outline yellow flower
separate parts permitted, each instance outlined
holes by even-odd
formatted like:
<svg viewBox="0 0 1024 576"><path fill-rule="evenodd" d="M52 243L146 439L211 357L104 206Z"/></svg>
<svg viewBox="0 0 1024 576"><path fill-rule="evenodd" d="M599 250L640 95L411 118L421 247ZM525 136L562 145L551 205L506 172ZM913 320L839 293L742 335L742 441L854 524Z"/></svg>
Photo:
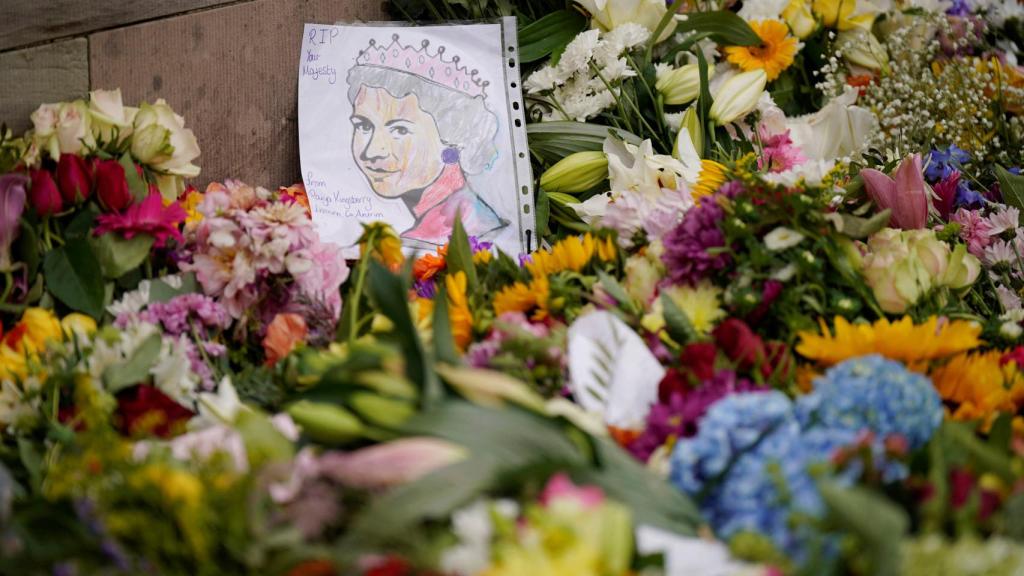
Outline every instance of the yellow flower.
<svg viewBox="0 0 1024 576"><path fill-rule="evenodd" d="M372 238L374 239L371 255L393 271L397 271L405 260L400 239L392 227L384 223L376 222L364 226L364 232L359 241L361 253L366 250L366 243Z"/></svg>
<svg viewBox="0 0 1024 576"><path fill-rule="evenodd" d="M525 265L534 277L547 276L558 272L567 271L579 272L590 262L595 252L596 244L594 238L589 233L581 236L570 236L559 241L549 250L538 250L531 254L531 261Z"/></svg>
<svg viewBox="0 0 1024 576"><path fill-rule="evenodd" d="M874 21L877 12L868 9L870 5L862 3L859 7L857 0L812 0L812 10L814 15L821 19L824 26L837 29L843 31L858 27L869 29Z"/></svg>
<svg viewBox="0 0 1024 576"><path fill-rule="evenodd" d="M923 324L915 325L909 315L891 323L888 319L881 319L872 324L851 324L838 315L835 319L835 330L832 334L825 323L821 321L822 335L812 332L801 332L796 349L799 354L824 366L830 366L850 358L874 353L906 363L913 369L921 370L920 363L943 358L973 349L981 344L979 337L982 328L975 323L959 320L950 321L933 316Z"/></svg>
<svg viewBox="0 0 1024 576"><path fill-rule="evenodd" d="M1024 377L1013 360L1001 365L1002 351L994 350L989 352L956 355L947 363L933 370L930 375L939 394L945 402L956 405L951 417L957 420L982 420L986 429L1001 412L1015 413L1024 400Z"/></svg>
<svg viewBox="0 0 1024 576"><path fill-rule="evenodd" d="M182 208L186 211L187 217L185 222L186 228L191 229L203 219L203 214L199 210L199 206L204 198L204 194L194 189L190 189L179 202Z"/></svg>
<svg viewBox="0 0 1024 576"><path fill-rule="evenodd" d="M728 169L723 165L712 160L701 159L701 170L698 177L698 181L692 192L692 196L698 203L701 198L713 194L723 184L728 180Z"/></svg>
<svg viewBox="0 0 1024 576"><path fill-rule="evenodd" d="M750 26L758 35L762 41L760 46L729 46L724 49L729 62L735 64L745 71L761 69L765 70L769 82L778 77L780 73L789 67L793 62L797 49L798 40L789 35L789 29L785 23L775 20L750 21Z"/></svg>
<svg viewBox="0 0 1024 576"><path fill-rule="evenodd" d="M720 306L721 289L708 282L703 282L695 286L674 286L664 289L661 293L668 296L686 315L694 329L701 334L709 334L718 322L725 317L726 313ZM664 325L663 311L660 298L654 301L651 313L645 315L642 321L643 327L652 332L658 332Z"/></svg>
<svg viewBox="0 0 1024 576"><path fill-rule="evenodd" d="M805 38L812 34L817 27L817 22L814 18L805 0L791 0L782 13L782 16L788 24L794 35L801 39Z"/></svg>
<svg viewBox="0 0 1024 576"><path fill-rule="evenodd" d="M466 296L467 280L465 272L461 270L455 273L447 275L445 279L447 292L448 312L453 337L458 348L462 352L472 339L472 326L473 320Z"/></svg>
<svg viewBox="0 0 1024 576"><path fill-rule="evenodd" d="M484 264L489 263L492 259L493 255L490 250L479 250L473 254L472 260L475 265Z"/></svg>
<svg viewBox="0 0 1024 576"><path fill-rule="evenodd" d="M21 320L16 327L25 326L25 331L20 341L23 350L32 353L38 353L42 351L48 341L58 342L64 339L60 323L52 311L42 308L34 307L28 309L24 312Z"/></svg>
<svg viewBox="0 0 1024 576"><path fill-rule="evenodd" d="M533 310L533 319L540 320L546 318L549 312L548 305L548 300L550 293L550 285L546 275L532 279L529 285L518 282L503 288L496 294L493 305L496 317L507 312L528 312Z"/></svg>
<svg viewBox="0 0 1024 576"><path fill-rule="evenodd" d="M77 335L82 338L88 338L97 331L97 325L94 319L86 315L79 313L72 313L65 316L61 321L61 325L63 332L67 335Z"/></svg>
<svg viewBox="0 0 1024 576"><path fill-rule="evenodd" d="M598 239L596 242L596 247L599 260L606 262L615 260L618 254L617 247L611 236L607 236L602 239Z"/></svg>

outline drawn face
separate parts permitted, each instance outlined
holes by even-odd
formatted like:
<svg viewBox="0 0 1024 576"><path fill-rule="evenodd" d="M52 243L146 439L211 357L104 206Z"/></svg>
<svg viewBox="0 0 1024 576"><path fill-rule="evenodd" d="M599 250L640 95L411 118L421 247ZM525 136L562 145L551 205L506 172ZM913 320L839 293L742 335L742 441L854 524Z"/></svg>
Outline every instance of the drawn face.
<svg viewBox="0 0 1024 576"><path fill-rule="evenodd" d="M377 195L391 198L400 196L410 191L423 189L436 180L444 166L442 160L443 145L434 118L420 108L417 95L410 94L402 98L396 98L382 88L362 86L356 96L351 120L354 126L352 144L353 156Z"/></svg>

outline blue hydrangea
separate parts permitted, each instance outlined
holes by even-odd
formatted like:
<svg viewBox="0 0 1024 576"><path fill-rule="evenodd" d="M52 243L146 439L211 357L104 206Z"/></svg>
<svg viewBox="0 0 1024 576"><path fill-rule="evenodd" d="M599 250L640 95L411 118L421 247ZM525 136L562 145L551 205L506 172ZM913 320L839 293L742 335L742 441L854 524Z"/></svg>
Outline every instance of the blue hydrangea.
<svg viewBox="0 0 1024 576"><path fill-rule="evenodd" d="M911 449L918 449L928 442L942 421L942 403L928 377L910 371L901 363L874 354L848 360L829 369L824 375L815 380L813 392L797 400L796 413L804 428L821 427L850 431L856 434L866 430L872 432L881 440L890 435L899 435L906 439Z"/></svg>
<svg viewBox="0 0 1024 576"><path fill-rule="evenodd" d="M930 152L924 174L927 179L932 182L941 180L947 178L955 171L959 171L963 165L971 161L971 157L969 153L955 145L952 145L945 150L935 149Z"/></svg>
<svg viewBox="0 0 1024 576"><path fill-rule="evenodd" d="M792 527L791 515L796 512L812 517L819 517L824 509L807 467L813 462L823 460L827 455L806 449L791 401L782 393L775 391L733 394L714 404L702 420L698 434L677 444L672 457L671 479L676 486L690 495L699 496L702 513L720 537L727 539L738 533L748 531L761 533L771 539L779 549L794 557L800 556L809 533Z"/></svg>

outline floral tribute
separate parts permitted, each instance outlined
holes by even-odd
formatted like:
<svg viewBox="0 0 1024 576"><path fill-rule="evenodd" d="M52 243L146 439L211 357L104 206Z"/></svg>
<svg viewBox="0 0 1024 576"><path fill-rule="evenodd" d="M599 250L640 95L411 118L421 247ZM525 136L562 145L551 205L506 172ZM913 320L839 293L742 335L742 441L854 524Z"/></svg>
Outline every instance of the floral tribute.
<svg viewBox="0 0 1024 576"><path fill-rule="evenodd" d="M320 240L302 185L275 188L200 180L199 143L186 122L163 100L127 107L118 90L96 90L83 100L40 105L26 134L0 133L0 574L198 574L528 576L723 575L1006 575L1024 572L1024 68L1024 6L1011 0L807 0L710 3L653 0L465 2L394 0L395 18L469 20L517 13L531 154L537 179L535 251L508 255L457 226L447 244L419 254L403 250L398 232L379 222L363 228L357 260L344 261L340 247Z"/></svg>

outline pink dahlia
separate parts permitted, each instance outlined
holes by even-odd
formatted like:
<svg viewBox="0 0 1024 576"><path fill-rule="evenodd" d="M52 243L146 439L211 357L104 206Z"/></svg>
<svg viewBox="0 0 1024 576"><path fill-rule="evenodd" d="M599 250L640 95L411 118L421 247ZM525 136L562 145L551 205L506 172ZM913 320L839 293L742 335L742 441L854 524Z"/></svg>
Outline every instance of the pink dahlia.
<svg viewBox="0 0 1024 576"><path fill-rule="evenodd" d="M183 240L178 226L188 218L185 211L176 201L164 207L160 193L152 193L141 202L133 204L123 213L100 214L96 219L98 224L93 233L98 236L111 232L120 232L125 239L130 239L139 234L149 234L155 238L155 246L160 247L164 246L168 237L174 237L180 244Z"/></svg>

